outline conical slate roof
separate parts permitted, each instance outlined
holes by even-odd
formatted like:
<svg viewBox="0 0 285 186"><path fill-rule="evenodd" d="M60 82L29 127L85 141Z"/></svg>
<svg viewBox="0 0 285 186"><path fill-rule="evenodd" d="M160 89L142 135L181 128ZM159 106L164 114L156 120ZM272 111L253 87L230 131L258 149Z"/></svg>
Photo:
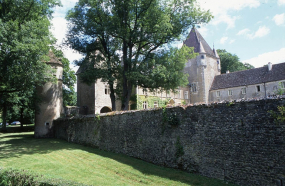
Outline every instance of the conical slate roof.
<svg viewBox="0 0 285 186"><path fill-rule="evenodd" d="M202 36L195 27L193 27L190 32L186 40L182 43L189 47L194 47L194 52L199 53L204 53L204 52L209 55L213 56L217 57L216 56L211 48ZM201 42L201 47L200 45Z"/></svg>
<svg viewBox="0 0 285 186"><path fill-rule="evenodd" d="M45 63L53 64L57 64L63 66L63 65L60 61L55 55L52 51L53 50L49 50L48 57L51 59L47 62Z"/></svg>
<svg viewBox="0 0 285 186"><path fill-rule="evenodd" d="M220 58L216 50L214 48L213 51L214 55L218 58Z"/></svg>

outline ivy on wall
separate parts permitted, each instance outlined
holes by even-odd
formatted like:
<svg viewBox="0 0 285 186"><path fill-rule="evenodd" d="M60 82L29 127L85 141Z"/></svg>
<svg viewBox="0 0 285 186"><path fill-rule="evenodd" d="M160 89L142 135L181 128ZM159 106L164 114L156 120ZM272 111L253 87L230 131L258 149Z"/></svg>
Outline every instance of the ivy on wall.
<svg viewBox="0 0 285 186"><path fill-rule="evenodd" d="M138 95L134 95L132 96L136 98L130 101L132 101L138 103L136 104L132 104L136 107L131 108L131 110L136 110L134 109L141 110L143 109L143 103L146 102L147 104L147 108L154 108L154 103L157 102L158 106L159 107L163 107L167 105L171 99L172 98L168 98L162 99L160 97L156 96L148 96L142 95L136 96ZM186 101L184 99L183 101L181 100L182 101L181 103L182 105L186 105Z"/></svg>
<svg viewBox="0 0 285 186"><path fill-rule="evenodd" d="M154 108L154 103L156 102L158 103L158 107L161 107L167 105L167 104L171 98L166 98L168 99L163 100L160 98L156 96L147 96L147 97L143 95L139 95L138 97L137 95L137 109L139 110L143 109L143 103L146 102L147 104L147 108Z"/></svg>

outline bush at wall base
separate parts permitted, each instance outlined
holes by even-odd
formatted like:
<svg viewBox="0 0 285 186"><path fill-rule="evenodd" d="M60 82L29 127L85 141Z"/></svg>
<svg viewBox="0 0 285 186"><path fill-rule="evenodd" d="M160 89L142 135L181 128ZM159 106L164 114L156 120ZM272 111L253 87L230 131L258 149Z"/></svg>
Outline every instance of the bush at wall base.
<svg viewBox="0 0 285 186"><path fill-rule="evenodd" d="M61 179L45 178L45 177L33 174L31 172L24 170L6 169L0 168L0 186L5 186L9 185L13 186L15 185L28 186L75 186L83 186L85 185L81 184L74 182Z"/></svg>

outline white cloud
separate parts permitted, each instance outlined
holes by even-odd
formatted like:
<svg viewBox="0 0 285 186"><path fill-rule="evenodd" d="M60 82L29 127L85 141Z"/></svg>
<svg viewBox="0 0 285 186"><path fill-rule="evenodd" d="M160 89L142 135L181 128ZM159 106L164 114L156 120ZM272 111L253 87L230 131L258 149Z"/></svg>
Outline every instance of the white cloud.
<svg viewBox="0 0 285 186"><path fill-rule="evenodd" d="M268 33L269 35L270 29L268 27L264 26L260 26L259 28L252 37L252 40L254 38L258 38L266 36Z"/></svg>
<svg viewBox="0 0 285 186"><path fill-rule="evenodd" d="M229 44L231 44L235 42L235 39L231 39L229 42Z"/></svg>
<svg viewBox="0 0 285 186"><path fill-rule="evenodd" d="M250 31L250 30L246 28L246 29L241 30L236 34L239 35L247 35Z"/></svg>
<svg viewBox="0 0 285 186"><path fill-rule="evenodd" d="M220 40L221 45L222 44L225 44L228 39L228 37L222 37Z"/></svg>
<svg viewBox="0 0 285 186"><path fill-rule="evenodd" d="M260 1L262 0L233 0L229 2L228 0L218 0L220 1L214 0L206 0L208 1L202 0L197 0L198 4L200 4L201 8L206 10L210 10L215 17L212 21L212 24L226 23L228 25L228 29L231 28L235 27L235 21L240 18L236 16L231 16L227 13L230 11L238 11L242 9L247 7L252 8L256 8L260 6Z"/></svg>
<svg viewBox="0 0 285 186"><path fill-rule="evenodd" d="M270 33L270 29L268 27L264 26L260 26L258 30L257 31L253 33L254 32L250 32L250 30L246 28L246 29L241 30L236 34L239 35L243 35L250 39L260 38L265 36L269 34Z"/></svg>
<svg viewBox="0 0 285 186"><path fill-rule="evenodd" d="M285 20L285 13L281 14L277 14L273 17L273 21L274 21L276 25L280 25L284 24Z"/></svg>
<svg viewBox="0 0 285 186"><path fill-rule="evenodd" d="M235 26L235 21L241 17L237 16L231 16L227 14L220 14L217 19L215 19L211 22L213 25L217 25L221 23L226 23L228 25L227 29L234 28Z"/></svg>
<svg viewBox="0 0 285 186"><path fill-rule="evenodd" d="M285 0L278 0L278 5L285 5Z"/></svg>
<svg viewBox="0 0 285 186"><path fill-rule="evenodd" d="M231 39L227 37L222 37L219 42L221 43L219 44L224 44L228 43L231 44L235 42L235 39Z"/></svg>
<svg viewBox="0 0 285 186"><path fill-rule="evenodd" d="M55 17L57 18L52 19L51 24L52 22L52 26L51 31L53 35L54 35L57 40L57 45L60 45L62 42L63 38L65 38L67 31L67 21L63 18L59 17Z"/></svg>
<svg viewBox="0 0 285 186"><path fill-rule="evenodd" d="M255 67L261 67L267 64L270 62L274 64L281 63L281 62L285 62L285 57L284 52L285 54L285 48L281 48L280 50L266 53L258 55L259 56L246 60L242 61L248 63L254 66Z"/></svg>

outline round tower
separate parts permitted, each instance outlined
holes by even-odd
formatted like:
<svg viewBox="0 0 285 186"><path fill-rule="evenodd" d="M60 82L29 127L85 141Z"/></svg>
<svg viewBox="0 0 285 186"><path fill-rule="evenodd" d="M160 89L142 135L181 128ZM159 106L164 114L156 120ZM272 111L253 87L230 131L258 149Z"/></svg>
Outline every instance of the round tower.
<svg viewBox="0 0 285 186"><path fill-rule="evenodd" d="M54 120L60 117L61 113L63 113L63 107L62 88L62 84L63 64L59 61L61 60L57 59L53 52L50 50L48 55L50 59L46 64L50 65L55 71L51 73L53 73L57 80L56 82L46 82L43 86L39 86L35 89L37 89L37 93L40 98L41 101L39 105L39 109L36 113L35 122L35 137L37 138L52 137L51 129L53 124L53 120Z"/></svg>

